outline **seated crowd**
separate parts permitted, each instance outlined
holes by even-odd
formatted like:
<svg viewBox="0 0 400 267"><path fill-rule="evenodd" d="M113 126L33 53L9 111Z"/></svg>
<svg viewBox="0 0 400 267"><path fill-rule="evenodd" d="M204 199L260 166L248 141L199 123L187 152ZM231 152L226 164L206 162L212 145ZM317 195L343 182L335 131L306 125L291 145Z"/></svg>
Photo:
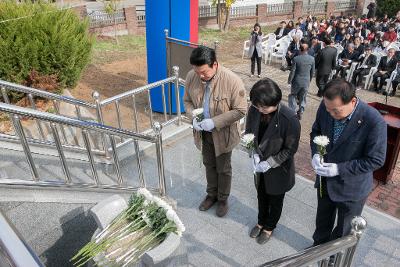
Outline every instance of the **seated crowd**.
<svg viewBox="0 0 400 267"><path fill-rule="evenodd" d="M400 82L400 10L394 19L389 19L386 15L382 18L364 16L357 18L350 15L346 16L342 13L339 17L332 16L328 19L323 19L319 20L310 15L305 20L301 16L296 23L290 21L287 23L283 20L275 32L277 40L289 36L291 41L286 52L286 67L282 66L282 70L290 70L292 65L293 59L300 54L300 50L301 44L309 44L308 54L315 57L317 73L317 86L318 84L318 68L326 68L320 65L321 50L328 46L336 47L336 61L328 78L344 78L351 82L359 89L364 77L370 73L371 68L376 67L377 69L373 76L372 82L373 88L376 92L386 94L382 90L387 79L389 79L394 71L397 73L391 78L392 88L391 96L395 95L397 86ZM351 67L354 62L353 69Z"/></svg>

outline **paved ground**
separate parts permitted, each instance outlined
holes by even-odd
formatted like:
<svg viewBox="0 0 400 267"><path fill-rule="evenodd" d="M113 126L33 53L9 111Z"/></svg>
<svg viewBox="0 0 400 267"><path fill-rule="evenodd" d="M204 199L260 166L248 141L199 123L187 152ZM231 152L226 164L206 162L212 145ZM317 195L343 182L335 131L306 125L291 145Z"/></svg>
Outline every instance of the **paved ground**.
<svg viewBox="0 0 400 267"><path fill-rule="evenodd" d="M235 148L232 159L233 173L232 192L229 200L230 210L225 218L217 218L214 207L206 212L199 212L198 206L205 194L205 173L200 161L200 155L194 146L190 129L166 144L164 152L167 190L168 195L177 201L177 212L187 229L183 236L182 246L177 260L184 266L256 266L271 260L300 251L312 244L311 237L315 227L316 199L316 191L308 180L298 176L295 187L286 195L282 217L269 242L261 246L247 235L256 222L257 214L256 192L253 183L250 163L245 152ZM20 192L10 189L8 193L3 191L0 197L0 208L15 225L22 235L47 266L71 266L69 259L90 239L96 228L94 221L87 211L94 204L108 195L75 191L50 191L46 193L38 191ZM368 223L367 229L363 235L356 253L354 266L368 266L373 267L400 266L400 221L366 206L363 213ZM155 177L154 152L148 152L146 157L144 169L148 178Z"/></svg>
<svg viewBox="0 0 400 267"><path fill-rule="evenodd" d="M312 180L314 179L314 174L310 162L309 135L312 124L315 118L316 111L322 99L316 96L317 88L313 79L307 98L307 107L301 122L302 128L301 139L299 149L296 155L296 172L306 178ZM386 184L376 181L374 183L374 190L369 196L367 204L395 217L400 218L400 163L398 160L394 172L393 179ZM289 72L284 72L278 69L278 65L262 65L262 77L267 77L272 79L278 83L284 93L283 101L287 104L288 89L287 88L287 80ZM245 83L246 87L249 91L251 87L259 78L249 78L250 68L250 60L243 60L241 64L236 64L228 67L240 76ZM369 91L361 90L356 93L361 99L367 102L378 102L385 103L385 97ZM388 104L393 106L400 107L400 94L395 97L388 98Z"/></svg>

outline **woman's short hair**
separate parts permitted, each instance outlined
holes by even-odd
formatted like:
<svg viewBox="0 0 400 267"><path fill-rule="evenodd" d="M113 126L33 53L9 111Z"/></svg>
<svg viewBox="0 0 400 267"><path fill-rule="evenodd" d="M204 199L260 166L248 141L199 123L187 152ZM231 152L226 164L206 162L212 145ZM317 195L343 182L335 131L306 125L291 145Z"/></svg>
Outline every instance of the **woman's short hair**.
<svg viewBox="0 0 400 267"><path fill-rule="evenodd" d="M201 66L206 64L210 67L212 67L215 61L216 62L217 60L215 50L205 46L199 46L192 51L190 58L190 64L196 66Z"/></svg>
<svg viewBox="0 0 400 267"><path fill-rule="evenodd" d="M330 100L333 100L338 97L342 100L343 104L348 104L356 95L356 90L354 85L343 79L334 79L327 83L324 90L323 94L324 98L326 98Z"/></svg>
<svg viewBox="0 0 400 267"><path fill-rule="evenodd" d="M255 83L252 87L250 93L250 100L253 105L258 106L275 106L279 104L282 98L282 94L281 90L277 84L272 80L268 78L264 78Z"/></svg>

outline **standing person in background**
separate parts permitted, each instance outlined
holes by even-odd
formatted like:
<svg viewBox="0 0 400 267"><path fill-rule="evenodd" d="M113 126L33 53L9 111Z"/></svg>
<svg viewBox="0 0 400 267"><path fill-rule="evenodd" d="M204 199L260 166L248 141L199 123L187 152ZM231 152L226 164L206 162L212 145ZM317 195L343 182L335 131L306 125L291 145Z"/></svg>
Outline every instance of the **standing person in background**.
<svg viewBox="0 0 400 267"><path fill-rule="evenodd" d="M323 91L326 83L328 82L330 73L336 66L336 62L337 50L334 46L333 40L326 38L324 41L326 47L321 50L317 55L315 59L315 65L317 70L316 75L316 82L318 89L317 96L322 97Z"/></svg>
<svg viewBox="0 0 400 267"><path fill-rule="evenodd" d="M293 111L281 103L282 93L280 89L276 83L270 79L264 78L253 85L250 94L250 100L252 104L249 109L246 122L246 133L254 135L253 171L255 175L255 183L257 192L258 204L258 219L257 223L250 232L250 238L256 238L257 243L262 244L266 243L270 238L281 216L285 194L295 185L295 170L294 155L298 149L301 127Z"/></svg>
<svg viewBox="0 0 400 267"><path fill-rule="evenodd" d="M194 136L196 147L202 151L203 163L206 169L207 189L206 188L207 196L202 202L199 207L199 211L205 211L212 207L216 202L218 203L216 211L217 217L224 217L228 211L228 198L230 194L232 174L231 160L232 150L240 142L239 121L245 115L247 108L246 93L244 85L241 79L235 74L218 63L214 49L202 46L200 46L192 51L190 58L190 64L194 67L186 76L184 100L185 111L190 117L194 109L200 108L204 109L203 115L204 119L200 122L193 118Z"/></svg>
<svg viewBox="0 0 400 267"><path fill-rule="evenodd" d="M300 48L300 55L294 58L292 68L288 80L288 84L290 84L291 90L288 99L289 106L295 113L297 109L297 116L300 121L306 105L306 98L308 90L315 68L315 62L313 57L308 54L308 44L302 44ZM299 107L297 108L297 103L299 103Z"/></svg>
<svg viewBox="0 0 400 267"><path fill-rule="evenodd" d="M253 28L253 30L250 36L249 43L250 43L249 50L249 57L251 57L251 73L250 77L254 77L255 67L255 63L257 60L257 68L258 78L262 77L261 76L261 70L262 50L262 34L260 24L256 23Z"/></svg>
<svg viewBox="0 0 400 267"><path fill-rule="evenodd" d="M375 17L376 11L377 8L376 3L372 2L367 6L368 11L367 16L368 19L373 18Z"/></svg>

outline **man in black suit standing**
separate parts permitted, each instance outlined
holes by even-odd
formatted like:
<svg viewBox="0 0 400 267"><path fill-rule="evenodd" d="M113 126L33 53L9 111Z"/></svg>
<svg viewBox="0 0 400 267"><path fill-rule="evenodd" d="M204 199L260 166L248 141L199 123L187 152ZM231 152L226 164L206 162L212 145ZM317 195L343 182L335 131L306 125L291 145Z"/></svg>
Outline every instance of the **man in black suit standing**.
<svg viewBox="0 0 400 267"><path fill-rule="evenodd" d="M362 77L368 74L371 68L376 66L377 64L377 60L376 56L372 54L372 48L369 46L367 46L364 51L364 55L359 58L359 62L360 62L356 70L354 70L352 80L352 84L356 86L357 87L359 87L362 81ZM356 88L359 89L361 88Z"/></svg>
<svg viewBox="0 0 400 267"><path fill-rule="evenodd" d="M373 78L374 90L380 93L381 92L386 79L388 79L392 73L395 69L397 64L397 61L395 57L395 50L394 48L390 48L388 52L387 56L382 57L378 66L378 71L374 74ZM380 79L379 84L378 82L378 78Z"/></svg>
<svg viewBox="0 0 400 267"><path fill-rule="evenodd" d="M280 25L281 26L277 28L275 32L276 38L276 40L278 40L283 37L287 35L288 34L290 30L287 28L286 27L286 23L285 21L281 21Z"/></svg>
<svg viewBox="0 0 400 267"><path fill-rule="evenodd" d="M335 79L327 84L324 92L323 99L319 107L310 135L310 144L313 156L312 165L318 176L315 183L318 193L318 202L316 220L316 229L313 235L314 245L318 245L348 235L351 229L351 218L360 215L368 195L373 187L373 172L383 166L386 158L387 136L387 125L377 110L371 107L356 96L355 87L344 79ZM318 153L317 147L313 140L316 136L326 135L330 141L326 148L327 154L323 156L323 162L321 165L321 157ZM335 229L334 227L337 213L337 223Z"/></svg>
<svg viewBox="0 0 400 267"><path fill-rule="evenodd" d="M337 49L335 48L332 40L327 38L324 40L325 46L316 56L315 59L315 63L317 71L316 76L316 82L318 89L317 95L321 98L323 93L325 85L328 81L330 73L336 66Z"/></svg>

